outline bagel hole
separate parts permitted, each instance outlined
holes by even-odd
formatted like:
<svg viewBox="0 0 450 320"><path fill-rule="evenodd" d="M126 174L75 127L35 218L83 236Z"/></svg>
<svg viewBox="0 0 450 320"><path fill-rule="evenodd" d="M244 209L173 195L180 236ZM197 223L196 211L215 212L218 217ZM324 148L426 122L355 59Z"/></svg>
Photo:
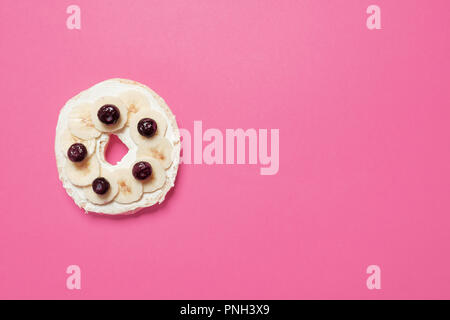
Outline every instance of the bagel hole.
<svg viewBox="0 0 450 320"><path fill-rule="evenodd" d="M111 133L105 152L105 160L112 165L116 165L128 152L129 150L127 146L115 135Z"/></svg>

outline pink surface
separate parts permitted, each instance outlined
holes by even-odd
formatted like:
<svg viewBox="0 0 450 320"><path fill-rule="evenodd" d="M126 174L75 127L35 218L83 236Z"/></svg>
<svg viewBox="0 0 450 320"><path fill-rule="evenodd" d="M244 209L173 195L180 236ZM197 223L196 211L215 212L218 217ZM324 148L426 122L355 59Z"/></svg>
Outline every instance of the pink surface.
<svg viewBox="0 0 450 320"><path fill-rule="evenodd" d="M0 84L2 96L0 206L0 298L207 298L261 298L268 299L331 298L450 298L450 163L449 16L449 1L378 0L316 1L145 1L49 1L0 1ZM134 217L112 218L83 214L63 189L57 174L54 153L54 136L58 113L66 100L95 83L113 77L129 78L147 84L164 97L177 117L180 126L192 132L194 119L203 121L204 128L280 128L280 169L277 175L261 176L257 165L182 165L175 189L164 204ZM382 267L382 289L369 291L366 286L366 268L373 263ZM66 288L66 267L73 264L82 267L82 289L71 291ZM381 7L382 30L369 31L366 26L366 8L373 3ZM66 29L66 7L74 3L81 7L82 30Z"/></svg>

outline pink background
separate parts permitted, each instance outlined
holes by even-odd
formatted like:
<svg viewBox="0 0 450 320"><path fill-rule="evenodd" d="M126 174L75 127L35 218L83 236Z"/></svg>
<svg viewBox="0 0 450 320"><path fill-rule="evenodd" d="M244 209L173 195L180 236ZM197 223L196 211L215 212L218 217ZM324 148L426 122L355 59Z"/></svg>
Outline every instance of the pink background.
<svg viewBox="0 0 450 320"><path fill-rule="evenodd" d="M450 298L450 125L449 55L450 5L448 1L379 0L211 1L205 0L181 1L1 0L0 5L1 167L0 192L0 298L117 298L180 299L251 298L260 299L341 298ZM128 78L145 83L162 95L175 113L181 127L192 130L194 120L203 120L203 128L280 128L280 172L274 176L259 176L259 165L182 165L176 187L164 204L134 217L112 218L84 214L69 197L58 180L53 148L58 112L68 98L96 83L112 77ZM366 266L377 263L382 269L382 290L369 291L366 286ZM82 291L66 290L66 268L73 263L82 269ZM66 7L72 3L82 7L82 30L66 29ZM381 6L382 30L370 31L366 28L366 9L371 3Z"/></svg>

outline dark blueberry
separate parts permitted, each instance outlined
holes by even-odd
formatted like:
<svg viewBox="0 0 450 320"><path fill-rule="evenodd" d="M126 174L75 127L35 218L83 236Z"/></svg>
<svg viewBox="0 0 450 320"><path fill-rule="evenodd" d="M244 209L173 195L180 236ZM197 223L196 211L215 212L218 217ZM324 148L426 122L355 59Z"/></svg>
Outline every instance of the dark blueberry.
<svg viewBox="0 0 450 320"><path fill-rule="evenodd" d="M98 110L97 115L99 120L103 123L108 125L115 124L118 120L120 116L120 112L118 108L114 105L109 104L105 105L104 105Z"/></svg>
<svg viewBox="0 0 450 320"><path fill-rule="evenodd" d="M96 178L92 183L92 188L95 193L102 195L106 193L109 190L110 186L109 182L104 178L102 177L98 177L100 178Z"/></svg>
<svg viewBox="0 0 450 320"><path fill-rule="evenodd" d="M79 143L75 143L70 146L67 152L68 157L71 161L76 162L80 162L84 160L86 158L87 154L87 150L85 146L83 144Z"/></svg>
<svg viewBox="0 0 450 320"><path fill-rule="evenodd" d="M142 118L138 123L137 128L139 133L143 136L147 137L151 137L156 133L157 129L157 125L156 121L150 118Z"/></svg>
<svg viewBox="0 0 450 320"><path fill-rule="evenodd" d="M132 172L134 177L139 180L145 180L146 178L150 177L152 173L152 169L151 165L147 162L143 161L139 162L137 162L133 167Z"/></svg>

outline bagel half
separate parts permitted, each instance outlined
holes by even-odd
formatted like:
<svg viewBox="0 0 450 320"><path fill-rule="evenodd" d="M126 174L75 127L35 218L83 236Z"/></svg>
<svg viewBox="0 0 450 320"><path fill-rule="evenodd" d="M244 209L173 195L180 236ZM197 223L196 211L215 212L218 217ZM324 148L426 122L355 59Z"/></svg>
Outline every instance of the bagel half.
<svg viewBox="0 0 450 320"><path fill-rule="evenodd" d="M132 214L142 209L164 201L166 194L174 185L180 161L180 134L174 115L162 98L146 86L130 80L120 79L111 79L99 83L75 96L66 103L60 112L56 129L55 152L58 172L64 188L77 205L85 211L111 215ZM111 134L115 134L129 149L127 154L115 166L106 161L104 154ZM121 117L114 126L106 127L95 118L97 107L110 103L116 105L120 111ZM158 123L157 133L147 141L136 133L137 117L153 117ZM140 182L131 175L133 164L142 159L153 164L152 181ZM73 162L67 158L67 148L73 143L84 143L87 150L87 157L80 163ZM92 179L103 176L107 177L112 186L106 195L99 195L92 192Z"/></svg>

